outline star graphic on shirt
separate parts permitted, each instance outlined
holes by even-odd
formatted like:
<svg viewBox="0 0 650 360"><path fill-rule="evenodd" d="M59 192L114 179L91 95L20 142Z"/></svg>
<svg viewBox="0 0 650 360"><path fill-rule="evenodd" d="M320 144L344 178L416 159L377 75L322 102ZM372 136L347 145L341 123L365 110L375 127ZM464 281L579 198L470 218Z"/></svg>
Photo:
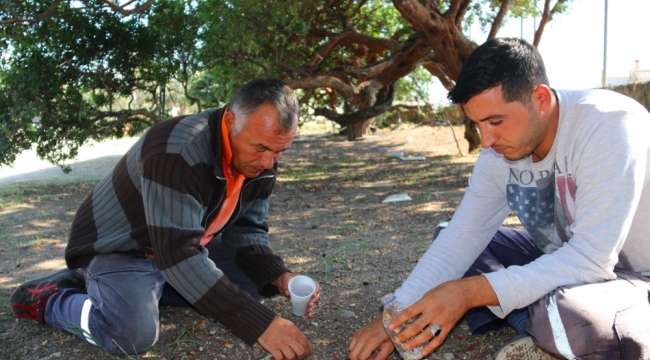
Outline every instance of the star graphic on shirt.
<svg viewBox="0 0 650 360"><path fill-rule="evenodd" d="M541 189L529 186L522 186L515 184L507 184L507 203L509 207L520 220L523 226L531 229L533 228L551 226L553 219L553 187Z"/></svg>

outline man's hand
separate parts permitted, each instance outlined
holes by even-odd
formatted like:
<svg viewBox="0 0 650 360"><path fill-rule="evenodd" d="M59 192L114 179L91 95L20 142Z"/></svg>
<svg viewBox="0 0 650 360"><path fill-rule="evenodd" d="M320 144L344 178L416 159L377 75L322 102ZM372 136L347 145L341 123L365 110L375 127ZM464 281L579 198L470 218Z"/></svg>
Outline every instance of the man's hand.
<svg viewBox="0 0 650 360"><path fill-rule="evenodd" d="M426 356L439 347L455 325L469 309L479 306L498 305L498 300L491 286L484 276L475 276L464 279L446 282L427 292L422 298L395 317L389 325L389 329L395 329L408 320L416 318L414 322L400 332L395 339L397 344L403 343L406 350L412 349L429 342L423 349L421 353ZM438 325L441 330L437 334L433 334L428 327L432 324ZM407 342L412 336L416 336Z"/></svg>
<svg viewBox="0 0 650 360"><path fill-rule="evenodd" d="M381 360L387 359L393 350L394 347L382 323L382 318L381 315L359 330L355 333L349 346L349 360L363 360L370 359L376 349L380 351L372 357L372 359Z"/></svg>
<svg viewBox="0 0 650 360"><path fill-rule="evenodd" d="M281 294L282 294L286 297L290 297L290 292L288 288L288 284L291 278L299 275L287 272L281 275L273 282L271 284L276 286ZM307 310L307 317L311 318L313 310L320 297L320 288L318 282L315 280L313 278L316 288L314 292L308 303Z"/></svg>
<svg viewBox="0 0 650 360"><path fill-rule="evenodd" d="M311 350L308 342L306 338L298 328L290 321L276 316L263 334L258 339L258 343L271 354L274 360L279 360L304 359L311 355Z"/></svg>

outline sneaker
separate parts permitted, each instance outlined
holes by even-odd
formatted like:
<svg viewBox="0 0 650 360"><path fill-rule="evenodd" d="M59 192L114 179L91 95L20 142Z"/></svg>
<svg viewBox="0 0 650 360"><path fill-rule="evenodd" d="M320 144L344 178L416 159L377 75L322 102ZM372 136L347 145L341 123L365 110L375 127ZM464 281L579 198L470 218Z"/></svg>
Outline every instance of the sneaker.
<svg viewBox="0 0 650 360"><path fill-rule="evenodd" d="M41 324L45 324L44 317L44 313L45 305L49 297L54 294L65 288L75 288L83 290L86 286L84 278L80 271L67 269L64 269L49 276L25 282L16 289L12 295L11 300L11 305L17 318L37 319Z"/></svg>
<svg viewBox="0 0 650 360"><path fill-rule="evenodd" d="M498 351L493 360L549 360L564 359L548 352L547 352L535 344L530 336L526 335L524 336L517 336L514 340L507 344Z"/></svg>

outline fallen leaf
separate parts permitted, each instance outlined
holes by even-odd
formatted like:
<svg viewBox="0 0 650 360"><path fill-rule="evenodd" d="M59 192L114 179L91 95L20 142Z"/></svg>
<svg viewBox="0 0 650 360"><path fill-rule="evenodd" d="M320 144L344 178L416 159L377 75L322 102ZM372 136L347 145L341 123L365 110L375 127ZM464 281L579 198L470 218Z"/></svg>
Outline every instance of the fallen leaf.
<svg viewBox="0 0 650 360"><path fill-rule="evenodd" d="M203 327L206 322L206 320L202 318L196 326L196 329L201 329L199 328Z"/></svg>

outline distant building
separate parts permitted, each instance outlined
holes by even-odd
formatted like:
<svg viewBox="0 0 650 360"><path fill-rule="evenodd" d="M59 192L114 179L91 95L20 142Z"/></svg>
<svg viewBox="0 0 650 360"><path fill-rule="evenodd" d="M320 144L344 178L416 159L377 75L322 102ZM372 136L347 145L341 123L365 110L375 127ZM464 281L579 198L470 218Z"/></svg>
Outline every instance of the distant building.
<svg viewBox="0 0 650 360"><path fill-rule="evenodd" d="M640 61L635 59L635 65L634 69L630 71L629 75L625 76L613 76L607 77L607 87L610 88L633 83L648 82L650 81L650 69L642 69L640 66Z"/></svg>
<svg viewBox="0 0 650 360"><path fill-rule="evenodd" d="M640 61L639 60L635 60L635 66L634 70L631 71L630 76L631 82L635 83L639 82L643 82L650 81L650 69L641 69L639 65Z"/></svg>

